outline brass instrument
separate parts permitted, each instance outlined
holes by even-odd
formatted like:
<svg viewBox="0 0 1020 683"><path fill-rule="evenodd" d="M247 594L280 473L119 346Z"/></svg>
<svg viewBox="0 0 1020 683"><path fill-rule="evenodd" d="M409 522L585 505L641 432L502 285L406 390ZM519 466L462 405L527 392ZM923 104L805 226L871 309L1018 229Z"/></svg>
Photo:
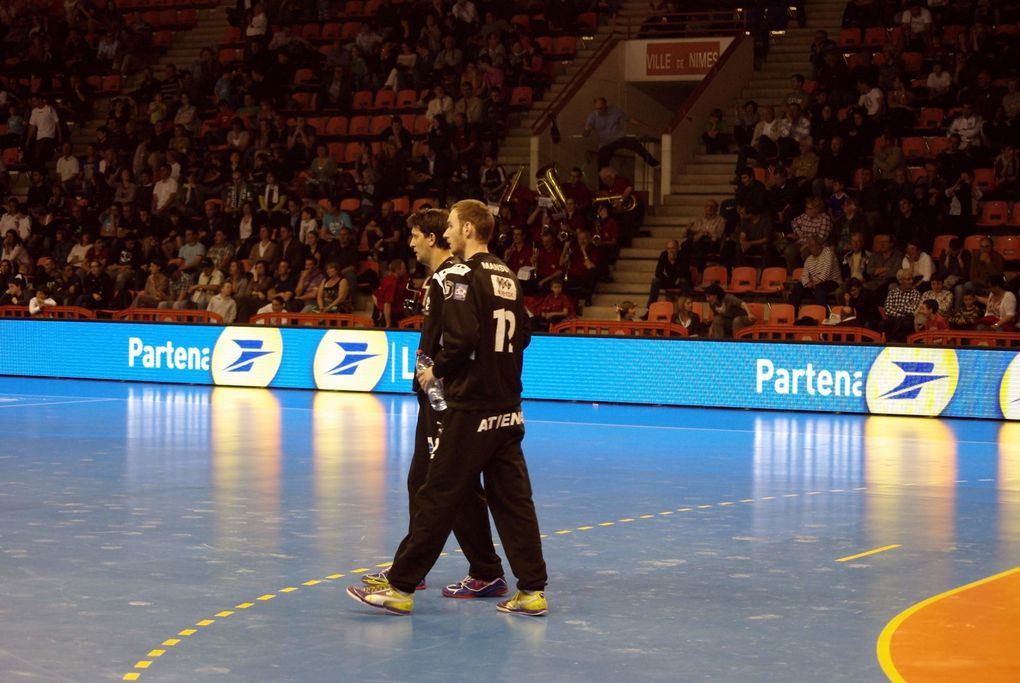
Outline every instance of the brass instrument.
<svg viewBox="0 0 1020 683"><path fill-rule="evenodd" d="M501 207L509 205L513 194L518 186L521 178L525 169L523 164L508 178L498 202L499 207Z"/></svg>
<svg viewBox="0 0 1020 683"><path fill-rule="evenodd" d="M596 218L591 238L591 242L597 249L600 245L602 239L600 234L602 221L601 217Z"/></svg>
<svg viewBox="0 0 1020 683"><path fill-rule="evenodd" d="M632 194L624 198L624 195L613 195L597 196L592 199L592 204L597 206L600 203L607 203L611 205L621 202L618 211L625 212L629 212L634 211L637 207L637 198Z"/></svg>
<svg viewBox="0 0 1020 683"><path fill-rule="evenodd" d="M563 213L566 209L566 198L559 181L555 163L550 163L540 168L536 174L536 190L543 196L549 198L552 202L553 207L557 213Z"/></svg>

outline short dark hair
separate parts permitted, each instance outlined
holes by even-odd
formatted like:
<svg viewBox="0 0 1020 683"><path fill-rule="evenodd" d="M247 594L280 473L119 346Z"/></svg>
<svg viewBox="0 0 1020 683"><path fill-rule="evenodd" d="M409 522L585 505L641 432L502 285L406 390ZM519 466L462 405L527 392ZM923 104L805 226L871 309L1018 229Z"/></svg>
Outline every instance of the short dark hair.
<svg viewBox="0 0 1020 683"><path fill-rule="evenodd" d="M449 249L449 244L444 235L447 225L449 212L441 208L430 208L411 215L408 219L409 228L417 228L425 237L434 236L436 248Z"/></svg>
<svg viewBox="0 0 1020 683"><path fill-rule="evenodd" d="M724 291L719 284L713 284L704 289L706 296L713 296L721 298L724 296Z"/></svg>

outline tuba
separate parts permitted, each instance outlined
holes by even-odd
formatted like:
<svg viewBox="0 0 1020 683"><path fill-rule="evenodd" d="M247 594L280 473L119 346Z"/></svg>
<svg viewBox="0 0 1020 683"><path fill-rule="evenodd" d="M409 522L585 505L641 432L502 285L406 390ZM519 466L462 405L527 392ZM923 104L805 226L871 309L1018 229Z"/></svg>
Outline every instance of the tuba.
<svg viewBox="0 0 1020 683"><path fill-rule="evenodd" d="M536 188L539 193L552 201L553 209L560 214L566 210L566 197L559 182L556 170L556 163L550 163L540 168L536 174Z"/></svg>
<svg viewBox="0 0 1020 683"><path fill-rule="evenodd" d="M512 197L518 186L522 175L526 167L522 165L507 180L505 184L504 189L498 201L499 209L510 204Z"/></svg>

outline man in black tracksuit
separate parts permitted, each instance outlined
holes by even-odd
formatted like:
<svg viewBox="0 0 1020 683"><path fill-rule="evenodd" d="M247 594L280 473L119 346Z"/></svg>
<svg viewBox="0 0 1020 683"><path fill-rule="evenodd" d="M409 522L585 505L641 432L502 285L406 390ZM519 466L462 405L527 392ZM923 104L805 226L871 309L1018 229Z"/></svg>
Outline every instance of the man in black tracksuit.
<svg viewBox="0 0 1020 683"><path fill-rule="evenodd" d="M422 306L423 321L418 351L434 359L441 350L442 318L446 278L451 273L463 276L471 270L450 253L449 245L443 235L447 226L448 212L444 209L429 209L423 213L416 213L408 219L411 246L418 261L433 272L423 285L424 295ZM469 574L463 581L444 587L443 596L455 598L496 597L508 593L501 561L494 549L486 502L480 481L477 477L453 523L453 532L469 564ZM412 382L419 406L414 449L407 479L410 519L414 518L417 510L416 493L425 482L431 455L440 439L442 414L432 408L424 391L416 379ZM382 585L386 583L389 569L375 574L364 575L361 580L368 585ZM406 536L395 554L400 554L406 545ZM424 580L416 588L425 589Z"/></svg>
<svg viewBox="0 0 1020 683"><path fill-rule="evenodd" d="M365 604L397 614L409 614L413 606L413 592L439 556L462 507L472 494L480 474L484 476L484 493L517 581L517 594L496 606L501 611L532 616L545 615L548 609L544 592L547 576L530 482L521 446L524 430L520 402L523 353L530 340L528 317L519 283L506 265L486 250L493 228L493 219L484 203L466 199L453 206L445 235L454 253L463 256L468 271L449 269L443 287L441 350L436 354L434 368L418 371L417 380L424 386L436 376L444 380L448 408L442 415L442 435L430 461L425 483L418 489L409 533L389 570L387 586L350 586L347 593Z"/></svg>

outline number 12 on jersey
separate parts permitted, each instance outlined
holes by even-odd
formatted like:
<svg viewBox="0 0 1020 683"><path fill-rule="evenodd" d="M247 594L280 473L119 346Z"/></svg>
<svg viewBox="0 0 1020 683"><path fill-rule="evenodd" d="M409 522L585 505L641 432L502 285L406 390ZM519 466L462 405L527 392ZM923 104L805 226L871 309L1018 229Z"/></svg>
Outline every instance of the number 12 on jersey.
<svg viewBox="0 0 1020 683"><path fill-rule="evenodd" d="M495 342L495 352L499 353L504 352L513 352L513 346L511 341L515 332L516 320L515 314L512 310L504 309L498 309L493 311L493 317L496 321Z"/></svg>

